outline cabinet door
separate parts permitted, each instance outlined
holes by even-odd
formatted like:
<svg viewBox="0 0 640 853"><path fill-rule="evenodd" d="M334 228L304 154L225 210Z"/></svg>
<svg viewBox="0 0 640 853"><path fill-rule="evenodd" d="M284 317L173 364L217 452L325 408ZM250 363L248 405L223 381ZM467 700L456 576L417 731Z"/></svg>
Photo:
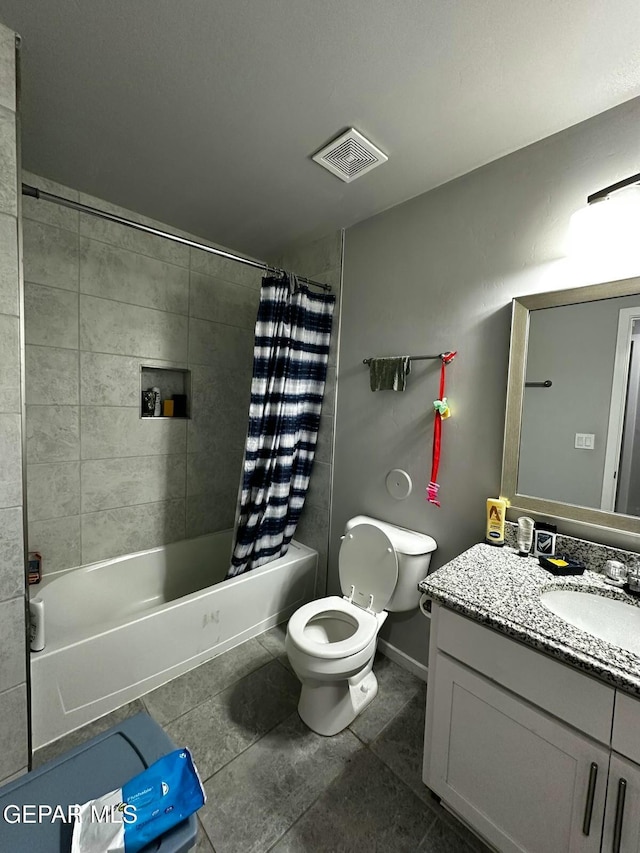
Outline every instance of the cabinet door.
<svg viewBox="0 0 640 853"><path fill-rule="evenodd" d="M472 827L503 852L557 853L600 850L609 756L608 750L552 717L442 654L436 656L435 678L428 683L431 730L426 732L425 783Z"/></svg>
<svg viewBox="0 0 640 853"><path fill-rule="evenodd" d="M605 820L602 853L640 853L640 766L612 752L608 781Z"/></svg>

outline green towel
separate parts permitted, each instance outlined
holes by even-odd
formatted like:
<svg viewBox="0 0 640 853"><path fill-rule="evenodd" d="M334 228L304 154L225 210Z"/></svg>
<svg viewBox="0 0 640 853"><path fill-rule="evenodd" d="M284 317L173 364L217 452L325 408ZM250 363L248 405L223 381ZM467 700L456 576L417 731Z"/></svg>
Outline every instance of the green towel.
<svg viewBox="0 0 640 853"><path fill-rule="evenodd" d="M374 358L369 360L370 378L370 386L372 391L383 390L387 390L404 391L406 386L406 377L409 373L411 369L410 356L398 356L396 357Z"/></svg>

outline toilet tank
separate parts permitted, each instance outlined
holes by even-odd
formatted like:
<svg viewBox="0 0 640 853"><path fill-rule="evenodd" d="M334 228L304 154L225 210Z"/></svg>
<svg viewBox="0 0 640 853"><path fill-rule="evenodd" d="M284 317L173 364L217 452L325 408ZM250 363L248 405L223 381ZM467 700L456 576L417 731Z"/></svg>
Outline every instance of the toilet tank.
<svg viewBox="0 0 640 853"><path fill-rule="evenodd" d="M349 520L344 528L346 533L358 524L370 524L378 527L390 540L396 552L398 560L398 580L392 597L385 609L390 612L410 611L419 607L420 593L416 585L427 576L432 552L437 548L437 544L431 536L404 528L363 515L359 515Z"/></svg>

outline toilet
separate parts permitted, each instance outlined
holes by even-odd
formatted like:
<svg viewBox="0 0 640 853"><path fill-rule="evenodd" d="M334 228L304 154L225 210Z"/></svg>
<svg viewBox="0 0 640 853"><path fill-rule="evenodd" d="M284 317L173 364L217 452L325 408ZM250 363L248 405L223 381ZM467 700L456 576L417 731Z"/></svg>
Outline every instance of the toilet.
<svg viewBox="0 0 640 853"><path fill-rule="evenodd" d="M337 734L352 722L376 696L378 687L372 668L378 633L389 612L409 611L418 608L420 596L417 585L427 574L432 552L438 547L432 537L360 514L347 522L339 553L339 576L343 596L330 596L305 604L292 615L288 624L285 645L289 661L302 686L298 709L301 719L313 731L326 736Z"/></svg>

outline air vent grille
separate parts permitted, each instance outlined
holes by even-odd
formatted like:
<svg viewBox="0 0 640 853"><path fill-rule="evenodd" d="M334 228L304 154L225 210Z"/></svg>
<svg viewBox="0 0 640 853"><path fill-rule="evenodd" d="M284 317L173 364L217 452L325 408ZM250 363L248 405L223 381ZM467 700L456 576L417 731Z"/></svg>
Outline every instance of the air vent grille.
<svg viewBox="0 0 640 853"><path fill-rule="evenodd" d="M356 130L351 128L315 154L312 159L344 181L349 182L387 161L388 157L372 143Z"/></svg>

